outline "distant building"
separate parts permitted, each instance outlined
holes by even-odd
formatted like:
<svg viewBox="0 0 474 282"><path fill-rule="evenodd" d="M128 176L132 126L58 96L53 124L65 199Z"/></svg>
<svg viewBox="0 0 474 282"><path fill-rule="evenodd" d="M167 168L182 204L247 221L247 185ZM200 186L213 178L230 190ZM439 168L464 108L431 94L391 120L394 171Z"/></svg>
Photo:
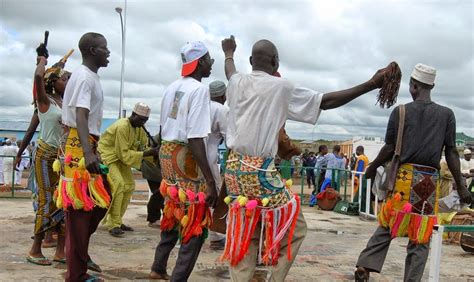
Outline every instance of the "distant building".
<svg viewBox="0 0 474 282"><path fill-rule="evenodd" d="M457 146L459 150L463 150L466 147L474 147L474 138L469 136L468 136L462 132L460 133L456 133L456 146Z"/></svg>

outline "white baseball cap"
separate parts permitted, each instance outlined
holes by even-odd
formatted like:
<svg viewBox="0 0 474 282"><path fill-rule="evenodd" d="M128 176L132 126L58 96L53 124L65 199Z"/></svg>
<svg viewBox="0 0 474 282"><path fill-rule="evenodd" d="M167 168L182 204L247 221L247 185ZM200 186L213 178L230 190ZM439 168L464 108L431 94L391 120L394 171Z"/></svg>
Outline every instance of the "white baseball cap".
<svg viewBox="0 0 474 282"><path fill-rule="evenodd" d="M193 73L197 67L198 61L203 56L208 53L207 47L200 41L193 42L189 42L184 45L181 50L181 56L183 65L182 66L182 71L181 76L187 76Z"/></svg>
<svg viewBox="0 0 474 282"><path fill-rule="evenodd" d="M472 153L471 150L467 149L466 148L463 152L464 155L467 155Z"/></svg>

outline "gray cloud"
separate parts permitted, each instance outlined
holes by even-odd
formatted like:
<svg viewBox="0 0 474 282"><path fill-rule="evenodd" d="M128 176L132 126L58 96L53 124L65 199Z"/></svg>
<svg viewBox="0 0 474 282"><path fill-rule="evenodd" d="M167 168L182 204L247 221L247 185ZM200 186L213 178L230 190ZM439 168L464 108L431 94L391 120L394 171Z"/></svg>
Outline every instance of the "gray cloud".
<svg viewBox="0 0 474 282"><path fill-rule="evenodd" d="M456 113L458 130L474 136L474 112L473 28L472 1L373 1L158 1L137 0L128 2L124 108L130 112L136 102L143 101L152 106L152 114L147 126L157 130L162 92L167 85L179 77L180 67L179 50L186 41L200 40L206 43L215 62L212 76L202 82L207 83L215 79L225 80L220 42L224 36L235 34L238 45L235 61L239 71L250 72L248 60L252 44L258 39L265 38L274 41L279 50L282 75L299 85L326 92L347 88L369 79L377 70L393 60L398 62L404 74L398 102L405 103L411 102L407 84L410 73L415 63L422 62L435 66L439 71L432 99L451 108ZM118 116L121 46L120 20L114 8L123 5L123 1L64 1L2 0L0 4L0 104L1 119L29 120L31 113L31 88L35 59L35 47L42 41L44 29L50 30L50 63L57 61L72 47L77 50L67 63L67 69L74 70L81 62L77 48L77 42L82 34L89 31L98 31L106 36L111 54L109 67L100 70L105 96L105 117ZM374 91L353 101L342 108L323 112L316 126L288 121L288 131L293 138L307 139L328 137L339 139L349 138L353 135L384 135L385 127L391 110L381 109L375 105L377 92Z"/></svg>

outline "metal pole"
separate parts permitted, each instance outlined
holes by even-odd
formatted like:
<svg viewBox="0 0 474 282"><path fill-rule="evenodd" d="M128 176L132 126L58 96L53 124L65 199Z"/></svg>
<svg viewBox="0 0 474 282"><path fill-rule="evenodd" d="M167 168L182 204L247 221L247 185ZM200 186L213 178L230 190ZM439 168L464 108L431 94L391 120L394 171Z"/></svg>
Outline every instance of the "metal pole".
<svg viewBox="0 0 474 282"><path fill-rule="evenodd" d="M431 241L431 247L430 245L431 250L430 265L428 281L432 281L435 282L439 281L440 266L442 250L442 238L444 230L444 226L442 225L436 225L433 231L433 233Z"/></svg>
<svg viewBox="0 0 474 282"><path fill-rule="evenodd" d="M123 19L122 14L122 8L119 7L115 8L116 12L120 15L121 28L122 50L121 63L121 76L120 87L119 108L119 118L124 117L122 116L123 104L124 80L125 55L125 48L126 28L126 6L127 4L125 0L125 8L124 17L125 19Z"/></svg>

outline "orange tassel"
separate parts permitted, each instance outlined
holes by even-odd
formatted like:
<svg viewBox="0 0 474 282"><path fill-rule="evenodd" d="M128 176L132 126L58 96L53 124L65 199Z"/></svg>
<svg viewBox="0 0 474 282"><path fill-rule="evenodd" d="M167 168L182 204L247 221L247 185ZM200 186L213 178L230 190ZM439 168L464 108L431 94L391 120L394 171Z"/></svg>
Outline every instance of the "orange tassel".
<svg viewBox="0 0 474 282"><path fill-rule="evenodd" d="M233 256L231 258L231 266L234 266L238 264L237 259L236 261L237 253L236 255L237 250L237 246L240 246L241 244L240 238L241 234L241 223L242 219L241 216L242 215L240 207L234 207L236 210L236 221L234 234L234 240L232 252Z"/></svg>
<svg viewBox="0 0 474 282"><path fill-rule="evenodd" d="M159 189L162 196L165 197L167 196L167 185L165 181L166 180L162 180L160 186L160 188Z"/></svg>
<svg viewBox="0 0 474 282"><path fill-rule="evenodd" d="M221 261L228 259L229 259L230 255L231 239L231 235L234 234L233 225L234 212L233 209L231 209L229 210L226 236L225 248L223 253L221 257Z"/></svg>
<svg viewBox="0 0 474 282"><path fill-rule="evenodd" d="M288 238L288 242L287 253L288 259L290 262L292 258L291 251L291 245L297 220L299 215L300 207L300 200L298 196L297 195L295 196L296 200L297 207L296 209L296 213L291 226L290 228L290 232Z"/></svg>

